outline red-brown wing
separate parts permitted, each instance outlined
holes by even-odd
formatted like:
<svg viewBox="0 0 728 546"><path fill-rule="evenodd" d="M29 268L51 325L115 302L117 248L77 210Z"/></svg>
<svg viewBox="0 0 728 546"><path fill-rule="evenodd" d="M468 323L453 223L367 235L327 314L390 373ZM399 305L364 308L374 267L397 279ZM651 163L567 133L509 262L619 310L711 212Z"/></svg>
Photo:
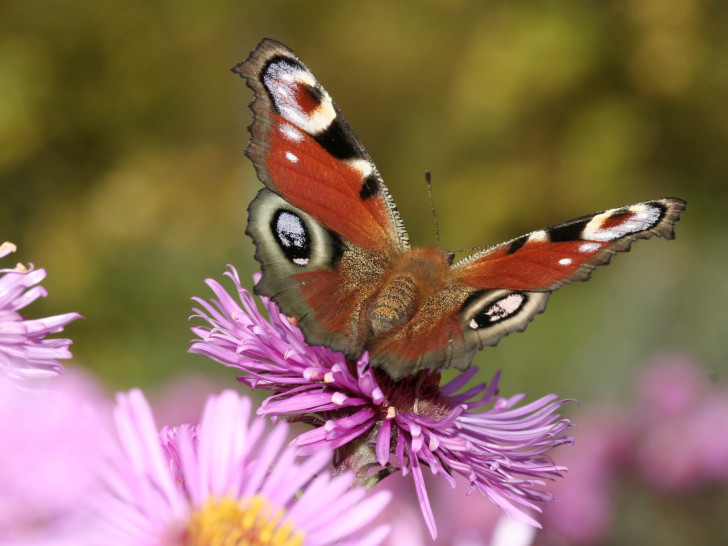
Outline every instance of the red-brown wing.
<svg viewBox="0 0 728 546"><path fill-rule="evenodd" d="M305 64L286 46L271 40L263 40L245 61L231 70L245 78L255 95L251 106L255 119L250 127L251 139L245 153L254 163L259 179L271 190L310 215L323 225L351 244L364 248L393 252L409 248L407 236L395 206L376 168L341 112Z"/></svg>
<svg viewBox="0 0 728 546"><path fill-rule="evenodd" d="M552 291L565 284L588 279L593 269L608 262L616 252L628 250L635 240L648 238L657 235L671 240L674 236L674 225L685 206L685 202L676 198L665 198L605 211L539 230L485 250L457 263L453 268L453 280L480 289L503 289L527 291Z"/></svg>

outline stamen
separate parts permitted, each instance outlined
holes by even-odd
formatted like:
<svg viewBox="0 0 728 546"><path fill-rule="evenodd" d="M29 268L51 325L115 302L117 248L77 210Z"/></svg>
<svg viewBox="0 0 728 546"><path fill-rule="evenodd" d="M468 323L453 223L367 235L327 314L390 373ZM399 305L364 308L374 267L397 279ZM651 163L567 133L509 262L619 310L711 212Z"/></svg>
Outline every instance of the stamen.
<svg viewBox="0 0 728 546"><path fill-rule="evenodd" d="M191 546L302 546L304 542L304 534L295 529L290 519L281 523L285 515L285 510L281 509L276 510L264 497L256 496L248 500L239 501L229 498L224 498L218 501L212 499L201 509L193 514L186 531L183 545Z"/></svg>

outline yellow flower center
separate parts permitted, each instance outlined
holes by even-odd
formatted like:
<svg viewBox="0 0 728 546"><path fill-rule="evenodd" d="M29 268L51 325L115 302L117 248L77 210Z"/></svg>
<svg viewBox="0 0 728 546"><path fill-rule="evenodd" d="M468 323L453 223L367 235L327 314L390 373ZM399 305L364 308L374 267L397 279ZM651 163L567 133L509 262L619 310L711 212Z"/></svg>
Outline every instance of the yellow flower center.
<svg viewBox="0 0 728 546"><path fill-rule="evenodd" d="M294 528L290 519L282 523L286 510L274 508L265 498L257 496L250 499L240 501L228 498L208 501L206 505L193 514L187 527L183 544L187 546L302 546L304 541L304 533Z"/></svg>

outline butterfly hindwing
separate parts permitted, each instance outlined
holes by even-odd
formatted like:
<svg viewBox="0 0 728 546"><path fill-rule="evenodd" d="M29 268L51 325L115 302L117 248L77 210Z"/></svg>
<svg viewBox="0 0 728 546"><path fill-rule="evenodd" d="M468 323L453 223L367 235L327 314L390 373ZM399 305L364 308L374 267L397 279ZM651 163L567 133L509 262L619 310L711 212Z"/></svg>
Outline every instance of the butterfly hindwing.
<svg viewBox="0 0 728 546"><path fill-rule="evenodd" d="M532 292L497 289L491 290L477 290L463 285L449 284L429 296L411 322L392 334L374 339L370 347L371 361L385 368L393 378L398 379L425 369L440 369L453 367L462 371L469 366L476 352L486 346L496 344L506 333L524 330L533 316L544 309L550 292Z"/></svg>

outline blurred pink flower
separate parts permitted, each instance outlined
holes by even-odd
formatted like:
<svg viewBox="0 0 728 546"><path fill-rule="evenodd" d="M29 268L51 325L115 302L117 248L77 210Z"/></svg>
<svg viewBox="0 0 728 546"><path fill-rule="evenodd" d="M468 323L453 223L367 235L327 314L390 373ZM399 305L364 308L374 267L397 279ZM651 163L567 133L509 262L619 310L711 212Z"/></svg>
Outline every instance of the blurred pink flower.
<svg viewBox="0 0 728 546"><path fill-rule="evenodd" d="M646 481L653 486L666 490L674 491L693 490L701 485L703 471L700 448L696 441L693 425L690 419L674 419L669 422L654 425L645 431L636 448L635 462L638 470Z"/></svg>
<svg viewBox="0 0 728 546"><path fill-rule="evenodd" d="M111 408L96 385L86 376L75 370L70 370L61 381L54 382L52 390L27 388L15 382L0 381L0 436L2 443L0 450L0 544L71 544L88 525L89 520L80 508L96 489L106 436L111 420Z"/></svg>
<svg viewBox="0 0 728 546"><path fill-rule="evenodd" d="M677 354L667 354L656 358L646 366L638 381L638 388L637 401L640 411L644 412L643 417L659 420L680 415L692 408L702 397L706 392L708 388L706 373L695 361L686 356Z"/></svg>
<svg viewBox="0 0 728 546"><path fill-rule="evenodd" d="M658 488L671 491L693 490L714 479L728 477L728 438L722 431L728 430L728 392L711 389L707 373L698 363L687 357L679 355L665 355L654 360L642 375L639 385L638 412L635 455L635 465L647 482Z"/></svg>
<svg viewBox="0 0 728 546"><path fill-rule="evenodd" d="M426 529L422 524L422 515L418 504L411 493L411 484L399 474L382 481L375 485L372 491L387 491L393 496L385 512L380 514L376 521L380 523L387 523L390 527L390 533L383 543L383 546L420 545L431 545L432 541Z"/></svg>
<svg viewBox="0 0 728 546"><path fill-rule="evenodd" d="M536 534L536 528L505 513L487 498L480 495L466 495L467 481L459 476L455 478L457 485L455 490L444 480L429 476L425 478L433 503L433 508L438 515L438 536L434 543L422 528L420 511L403 479L394 476L378 484L375 489L386 488L394 494L386 515L393 528L383 546L425 546L430 545L453 546L530 546Z"/></svg>
<svg viewBox="0 0 728 546"><path fill-rule="evenodd" d="M696 432L695 439L700 456L700 461L704 479L708 481L728 479L728 390L724 389L707 397L699 406L692 417L692 422Z"/></svg>
<svg viewBox="0 0 728 546"><path fill-rule="evenodd" d="M199 423L206 403L210 396L221 392L224 388L222 382L201 374L187 374L179 376L173 376L168 381L152 391L149 395L149 400L156 422L163 423L169 427L185 423Z"/></svg>
<svg viewBox="0 0 728 546"><path fill-rule="evenodd" d="M570 544L601 544L608 535L613 517L611 484L616 473L629 456L632 443L630 421L619 408L601 407L582 412L579 418L580 425L573 430L574 446L560 454L569 469L569 479L553 483L550 489L559 502L549 504L542 517L545 536L556 536Z"/></svg>
<svg viewBox="0 0 728 546"><path fill-rule="evenodd" d="M337 449L336 467L356 469L359 483L370 481L370 471L377 465L388 473L398 466L405 475L411 472L422 513L434 539L436 527L423 477L423 464L453 485L456 474L469 480L469 493L477 490L510 514L539 527L531 512L540 510L538 503L553 499L543 488L544 480L559 477L565 468L554 464L545 453L554 447L571 441L564 433L570 424L556 413L564 401L550 395L521 406L525 394L505 398L497 395L498 373L488 386L484 383L459 393L478 370L472 368L440 388L438 375L426 371L395 383L384 371L370 368L366 352L357 363L348 363L343 355L324 347L307 345L301 331L266 298L261 298L270 318L266 319L259 311L251 294L242 287L234 268L227 275L233 280L240 304L215 280L207 280L217 298L210 301L194 298L201 308L193 311L210 325L191 328L199 338L190 350L247 373L238 379L251 387L275 391L257 412L274 416L288 416L315 425L314 429L299 436L294 442L306 453Z"/></svg>
<svg viewBox="0 0 728 546"><path fill-rule="evenodd" d="M72 358L68 347L72 344L71 340L62 338L46 339L46 336L62 331L67 324L81 317L77 312L36 319L27 319L18 312L40 297L47 296L46 290L38 284L46 277L45 269L32 269L19 264L14 269L0 269L0 368L5 375L17 379L46 378L54 376L62 372L64 367L56 360ZM0 259L17 249L15 245L6 242L0 245Z"/></svg>
<svg viewBox="0 0 728 546"><path fill-rule="evenodd" d="M467 480L458 476L455 481L456 487L442 480L428 480L435 511L438 515L439 527L441 533L435 544L445 546L452 546L470 544L488 544L496 527L498 520L505 513L483 496L465 494L469 488Z"/></svg>
<svg viewBox="0 0 728 546"><path fill-rule="evenodd" d="M251 403L229 390L208 400L199 426L184 425L158 433L149 405L139 390L119 395L115 414L118 442L108 461L105 477L109 492L94 501L99 522L91 541L95 544L171 546L176 545L238 544L379 545L388 531L385 526L372 527L370 523L390 500L387 492L366 496L363 488L349 489L354 476L347 474L334 478L321 470L330 458L330 452L297 459L293 447L283 448L288 426L283 422L267 433L262 419L251 419Z"/></svg>

